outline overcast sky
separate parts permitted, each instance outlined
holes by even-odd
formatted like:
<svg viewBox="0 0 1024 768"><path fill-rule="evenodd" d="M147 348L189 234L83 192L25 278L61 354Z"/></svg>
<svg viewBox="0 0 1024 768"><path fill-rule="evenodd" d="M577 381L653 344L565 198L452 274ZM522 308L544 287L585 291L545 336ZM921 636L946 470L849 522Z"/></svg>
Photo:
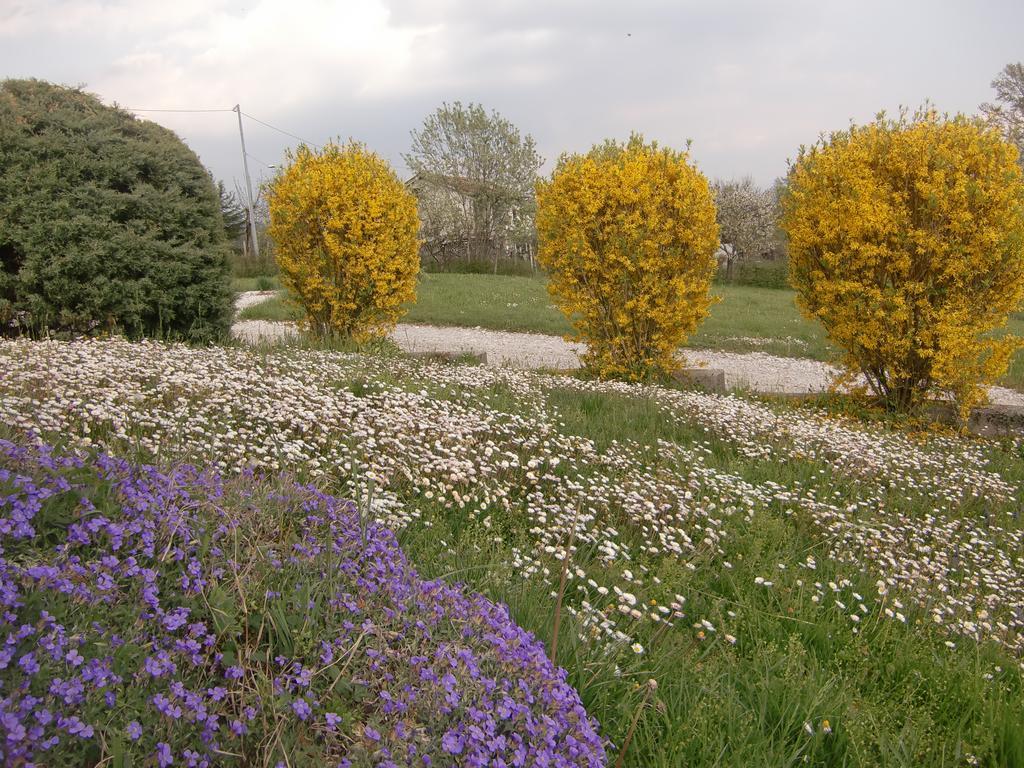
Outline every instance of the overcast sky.
<svg viewBox="0 0 1024 768"><path fill-rule="evenodd" d="M475 101L498 111L536 139L542 155L552 161L562 151L582 151L606 137L626 138L633 129L676 148L692 138L692 156L710 178L750 175L763 184L782 174L801 143L811 143L821 133L929 98L943 111L973 112L992 95L989 82L1008 63L1024 59L1024 2L1020 0L904 0L663 2L640 0L562 2L558 0L135 0L0 0L0 77L36 77L84 88L128 108L197 109L230 108L236 103L253 116L318 144L331 137L357 138L388 158L403 173L410 132L442 101ZM219 179L242 179L236 115L214 113L145 113L183 137ZM276 164L295 140L248 120L244 127L254 176L273 174L263 164Z"/></svg>

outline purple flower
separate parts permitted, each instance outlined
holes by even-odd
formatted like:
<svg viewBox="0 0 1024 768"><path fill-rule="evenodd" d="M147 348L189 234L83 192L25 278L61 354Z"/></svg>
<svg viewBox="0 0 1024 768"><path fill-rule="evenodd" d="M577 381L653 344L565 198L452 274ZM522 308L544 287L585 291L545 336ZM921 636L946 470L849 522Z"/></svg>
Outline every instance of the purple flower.
<svg viewBox="0 0 1024 768"><path fill-rule="evenodd" d="M8 712L3 714L0 721L7 733L7 741L14 743L24 740L27 734L26 730L16 715Z"/></svg>
<svg viewBox="0 0 1024 768"><path fill-rule="evenodd" d="M304 721L311 715L311 709L309 703L304 699L298 699L292 703L292 708L293 710L300 720Z"/></svg>
<svg viewBox="0 0 1024 768"><path fill-rule="evenodd" d="M94 734L94 730L92 726L85 723L76 716L72 716L67 718L61 718L58 725L66 729L70 734L78 736L82 738L91 738Z"/></svg>
<svg viewBox="0 0 1024 768"><path fill-rule="evenodd" d="M160 768L165 768L173 764L173 756L169 745L163 742L159 742L156 746L156 755Z"/></svg>
<svg viewBox="0 0 1024 768"><path fill-rule="evenodd" d="M166 651L160 651L156 656L148 656L144 659L143 666L145 671L153 677L160 677L175 672L176 665L168 658Z"/></svg>
<svg viewBox="0 0 1024 768"><path fill-rule="evenodd" d="M453 730L448 730L442 738L442 748L450 754L459 754L463 751L465 743L465 737L460 733Z"/></svg>
<svg viewBox="0 0 1024 768"><path fill-rule="evenodd" d="M363 693L370 724L355 729L381 765L431 765L418 735L441 734L442 752L467 765L558 765L564 768L594 768L604 764L604 746L563 671L553 668L541 643L513 623L507 610L457 585L421 579L408 563L393 533L379 525L360 526L357 508L308 486L269 485L250 472L226 481L215 473L184 466L167 473L104 456L72 464L38 449L17 448L0 439L0 667L32 681L31 690L0 689L17 703L0 706L3 761L17 749L22 762L56 764L64 755L43 755L61 743L96 737L83 716L94 717L98 703L127 709L139 694L147 703L124 728L132 743L147 735L141 723L159 713L155 734L172 733L174 744L159 742L150 764L208 766L216 751L227 751L270 704L258 692L261 688L292 699L293 729L330 704L315 671L344 658L349 682ZM262 588L277 596L274 606L290 621L316 622L319 642L275 659L278 667L225 665L232 658L206 620L213 588L234 600L241 569L266 576ZM51 498L67 489L91 497L90 472L103 482L103 505L81 504L76 524L42 539L30 524ZM300 511L275 551L237 549L233 542L239 522L230 506L237 503L261 525L274 523L283 503ZM313 614L307 587L314 580L332 587L327 610ZM10 540L33 551L26 568L5 558ZM113 653L126 646L138 666L126 671L114 665ZM322 727L335 732L347 727L343 715L325 711ZM69 601L79 608L59 621L44 609ZM61 715L56 736L44 702ZM256 659L274 646L264 634ZM330 554L331 579L325 579L323 555ZM233 684L250 676L254 685Z"/></svg>
<svg viewBox="0 0 1024 768"><path fill-rule="evenodd" d="M180 607L165 615L162 621L165 628L169 631L174 631L186 624L190 612L188 608Z"/></svg>
<svg viewBox="0 0 1024 768"><path fill-rule="evenodd" d="M182 709L162 694L156 694L151 701L160 713L176 720L180 718L182 714Z"/></svg>

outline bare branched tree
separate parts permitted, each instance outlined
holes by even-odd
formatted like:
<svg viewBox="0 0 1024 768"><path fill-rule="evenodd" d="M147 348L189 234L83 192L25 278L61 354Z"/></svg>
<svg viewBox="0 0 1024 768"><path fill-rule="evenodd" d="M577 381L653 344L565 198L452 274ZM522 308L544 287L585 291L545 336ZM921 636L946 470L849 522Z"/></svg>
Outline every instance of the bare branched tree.
<svg viewBox="0 0 1024 768"><path fill-rule="evenodd" d="M237 250L242 248L243 237L247 226L248 212L236 192L228 191L223 182L219 180L217 184L225 232L233 248Z"/></svg>
<svg viewBox="0 0 1024 768"><path fill-rule="evenodd" d="M980 108L986 119L999 126L1008 140L1016 144L1021 153L1019 161L1024 166L1024 64L1018 62L1007 65L991 83L996 95L994 102L982 104Z"/></svg>
<svg viewBox="0 0 1024 768"><path fill-rule="evenodd" d="M499 257L519 251L524 239L532 241L533 187L543 159L537 154L532 136L521 134L513 124L493 111L489 113L481 105L444 104L424 121L421 129L412 132L412 148L403 158L415 175L412 186L419 199L424 239L433 258L446 259L458 251L468 259L493 258L496 269Z"/></svg>

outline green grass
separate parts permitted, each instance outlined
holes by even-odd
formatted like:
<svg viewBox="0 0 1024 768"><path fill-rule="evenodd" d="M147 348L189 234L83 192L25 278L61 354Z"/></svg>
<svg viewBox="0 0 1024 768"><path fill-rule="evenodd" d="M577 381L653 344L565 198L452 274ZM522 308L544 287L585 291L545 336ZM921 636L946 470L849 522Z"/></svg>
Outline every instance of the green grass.
<svg viewBox="0 0 1024 768"><path fill-rule="evenodd" d="M410 305L403 321L411 323L471 327L561 335L571 333L572 329L562 313L552 304L543 278L536 278L467 274L432 273L421 275L416 302ZM793 303L793 292L744 286L715 285L714 293L723 299L712 307L710 316L690 341L690 347L743 351L760 350L779 354L827 359L829 348L819 327L802 319ZM241 315L242 319L295 320L302 316L301 309L280 298L246 309Z"/></svg>
<svg viewBox="0 0 1024 768"><path fill-rule="evenodd" d="M409 307L408 322L438 325L477 326L498 330L523 331L560 335L570 333L571 329L563 314L553 305L543 278L467 275L432 274L421 277L416 304ZM732 285L715 285L712 292L722 300L712 307L710 315L690 340L688 346L741 352L758 350L785 355L827 359L830 351L822 329L801 317L794 303L792 291Z"/></svg>
<svg viewBox="0 0 1024 768"><path fill-rule="evenodd" d="M421 275L416 302L410 305L403 321L411 323L485 328L497 330L530 332L562 336L571 332L568 322L549 297L544 278L464 274L431 273ZM791 290L734 285L715 284L711 293L722 298L686 345L690 348L743 352L761 351L770 354L827 361L837 356L819 323L803 318L794 302L795 293ZM295 320L301 317L301 309L278 298L242 311L241 319ZM1024 388L1024 350L1014 357L1009 371L1002 383L1010 387ZM1016 313L1008 321L1008 332L1024 337L1024 313Z"/></svg>
<svg viewBox="0 0 1024 768"><path fill-rule="evenodd" d="M721 301L711 308L711 313L688 343L689 347L718 349L738 352L761 351L777 355L828 360L834 355L834 351L827 341L822 327L816 322L809 321L801 316L795 304L793 291L743 286L714 285L712 293L721 297Z"/></svg>
<svg viewBox="0 0 1024 768"><path fill-rule="evenodd" d="M546 289L546 281L542 278L465 274L435 274L421 274L415 303L410 305L405 321L413 323L473 327L478 326L495 330L522 331L558 335L568 334L571 329L561 312L554 307Z"/></svg>
<svg viewBox="0 0 1024 768"><path fill-rule="evenodd" d="M1024 350L1019 350L1012 359L1008 372L1002 382L1007 386L1019 389L1024 389ZM1024 339L1024 312L1012 313L1007 324L1007 332Z"/></svg>
<svg viewBox="0 0 1024 768"><path fill-rule="evenodd" d="M263 320L277 322L293 322L302 318L304 314L300 307L288 300L283 292L277 296L264 302L248 307L238 314L240 320Z"/></svg>
<svg viewBox="0 0 1024 768"><path fill-rule="evenodd" d="M564 315L553 305L543 278L523 278L498 276L433 274L421 278L416 304L409 307L408 322L438 325L477 326L498 330L519 331L564 335L572 330ZM712 308L710 316L690 341L692 347L746 351L764 348L759 344L749 342L751 338L769 340L774 351L807 352L820 359L828 352L821 330L801 319L792 301L793 292L741 286L716 285L713 292L723 299Z"/></svg>
<svg viewBox="0 0 1024 768"><path fill-rule="evenodd" d="M237 293L252 291L277 290L281 288L280 282L277 276L272 276L262 275L253 277L234 277L232 280L232 290Z"/></svg>

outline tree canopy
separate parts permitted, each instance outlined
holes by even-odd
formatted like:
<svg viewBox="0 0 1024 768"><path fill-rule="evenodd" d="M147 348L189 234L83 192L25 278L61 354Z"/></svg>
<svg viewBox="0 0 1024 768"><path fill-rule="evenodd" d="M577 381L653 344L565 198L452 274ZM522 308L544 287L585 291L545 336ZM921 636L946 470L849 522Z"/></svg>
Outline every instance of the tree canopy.
<svg viewBox="0 0 1024 768"><path fill-rule="evenodd" d="M832 341L844 350L843 361L850 374L859 374L889 408L901 410L914 408L932 394L953 395L965 412L984 395L977 384L994 382L1003 374L1020 340L996 333L1024 299L1024 187L1015 149L990 125L958 115L950 118L925 109L893 119L881 115L875 122L836 133L800 153L789 178L783 225L789 237L790 280L804 314L821 322Z"/></svg>
<svg viewBox="0 0 1024 768"><path fill-rule="evenodd" d="M735 262L745 258L755 258L771 250L776 246L779 211L775 190L758 187L751 178L747 177L737 181L716 181L712 186L716 207L716 216L720 230L720 237L726 256L727 277L731 277Z"/></svg>
<svg viewBox="0 0 1024 768"><path fill-rule="evenodd" d="M668 375L678 368L677 349L702 321L715 300L708 292L716 268L714 255L719 243L714 203L706 178L692 165L688 153L664 148L635 134L626 143L608 140L585 155L563 155L550 179L538 184L539 260L549 273L548 291L587 346L580 359L597 375L637 380Z"/></svg>
<svg viewBox="0 0 1024 768"><path fill-rule="evenodd" d="M301 145L269 187L270 235L275 245L282 284L305 311L304 321L311 331L321 335L336 334L362 341L387 334L405 311L405 304L415 299L416 278L420 267L417 234L418 225L416 199L384 160L359 143L339 145L332 142L317 152Z"/></svg>

